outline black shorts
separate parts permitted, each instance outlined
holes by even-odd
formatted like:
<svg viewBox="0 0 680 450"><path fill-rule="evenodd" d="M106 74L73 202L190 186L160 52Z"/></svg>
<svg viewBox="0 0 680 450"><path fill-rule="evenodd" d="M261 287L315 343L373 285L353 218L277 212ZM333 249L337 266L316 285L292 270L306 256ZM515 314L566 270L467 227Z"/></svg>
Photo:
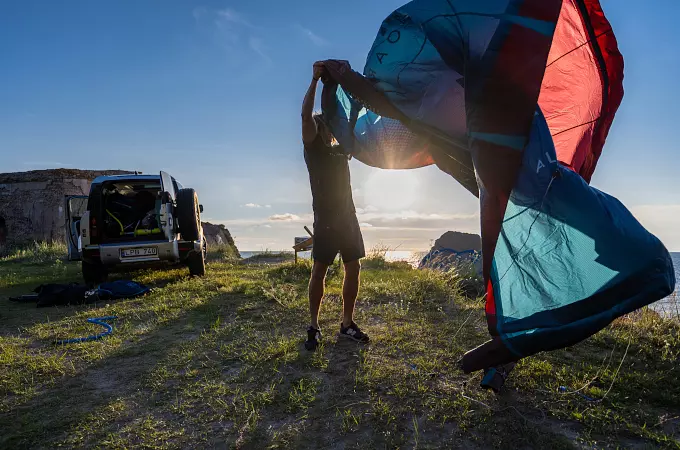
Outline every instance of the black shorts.
<svg viewBox="0 0 680 450"><path fill-rule="evenodd" d="M313 260L330 266L339 252L344 263L355 261L365 257L365 251L363 239L359 224L355 215L351 215L353 217L342 220L325 221L316 219L314 225L314 238L312 252L312 256Z"/></svg>

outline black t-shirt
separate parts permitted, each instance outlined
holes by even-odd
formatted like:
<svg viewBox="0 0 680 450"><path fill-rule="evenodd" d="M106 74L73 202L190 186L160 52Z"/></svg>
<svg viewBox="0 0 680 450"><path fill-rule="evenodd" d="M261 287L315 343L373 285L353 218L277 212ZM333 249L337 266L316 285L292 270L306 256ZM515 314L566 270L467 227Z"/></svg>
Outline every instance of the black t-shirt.
<svg viewBox="0 0 680 450"><path fill-rule="evenodd" d="M326 145L321 136L317 136L311 144L305 145L304 152L305 160L308 169L313 201L313 208L316 221L335 221L350 218L355 212L351 189L348 156L333 148Z"/></svg>

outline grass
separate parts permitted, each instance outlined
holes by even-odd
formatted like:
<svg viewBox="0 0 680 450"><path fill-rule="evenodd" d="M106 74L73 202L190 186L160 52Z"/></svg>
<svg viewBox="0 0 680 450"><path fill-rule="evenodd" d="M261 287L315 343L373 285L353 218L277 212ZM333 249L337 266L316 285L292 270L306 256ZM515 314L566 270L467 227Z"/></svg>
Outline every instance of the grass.
<svg viewBox="0 0 680 450"><path fill-rule="evenodd" d="M240 258L240 254L236 247L225 243L220 244L215 244L211 245L211 256L217 259L226 260L236 260Z"/></svg>
<svg viewBox="0 0 680 450"><path fill-rule="evenodd" d="M412 269L408 264L386 262L378 255L367 258L356 315L357 322L372 336L368 347L337 340L334 336L341 312L342 267L339 263L330 268L321 320L324 342L318 351L310 354L302 347L307 317L306 288L311 262L271 264L244 263L219 252L211 252L207 277L190 279L185 268L133 273L134 279L155 289L138 299L89 305L39 309L32 305L5 301L10 296L30 292L38 283L79 281L79 264L63 262L59 248L13 254L0 260L0 401L0 448L523 448L680 448L680 326L647 310L622 318L580 345L521 360L500 396L479 389L480 374L464 375L455 368L462 353L488 338L481 299L471 300L462 297L459 275ZM115 332L103 340L57 347L52 341L100 331L85 318L117 314ZM597 402L586 401L579 393L605 399Z"/></svg>
<svg viewBox="0 0 680 450"><path fill-rule="evenodd" d="M67 249L65 244L57 243L35 242L28 245L14 246L4 249L0 256L0 264L9 263L42 264L52 262L59 260L66 260Z"/></svg>

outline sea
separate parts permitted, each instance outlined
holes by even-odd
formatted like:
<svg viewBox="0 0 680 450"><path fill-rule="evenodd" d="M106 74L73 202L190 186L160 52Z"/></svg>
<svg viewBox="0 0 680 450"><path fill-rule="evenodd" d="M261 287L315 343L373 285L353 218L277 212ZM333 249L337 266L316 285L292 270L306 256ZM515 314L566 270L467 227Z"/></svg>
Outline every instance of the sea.
<svg viewBox="0 0 680 450"><path fill-rule="evenodd" d="M671 253L676 276L676 291L668 297L649 306L663 316L680 318L680 252ZM408 261L415 268L427 252L405 251L397 251L387 251L385 255L385 259L391 261ZM241 254L242 258L248 258L256 255L266 253L261 251L243 251ZM297 255L302 258L311 258L311 252L302 252Z"/></svg>

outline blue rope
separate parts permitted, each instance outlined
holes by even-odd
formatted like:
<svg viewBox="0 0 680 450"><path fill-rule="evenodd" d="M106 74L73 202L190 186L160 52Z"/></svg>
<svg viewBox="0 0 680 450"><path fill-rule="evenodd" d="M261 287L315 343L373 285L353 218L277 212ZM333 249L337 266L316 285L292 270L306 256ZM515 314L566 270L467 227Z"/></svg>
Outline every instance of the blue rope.
<svg viewBox="0 0 680 450"><path fill-rule="evenodd" d="M104 316L106 317L92 318L88 318L87 321L91 323L103 326L107 330L99 334L92 335L85 337L69 339L61 340L54 342L58 345L62 345L72 343L77 343L101 339L102 338L112 333L113 329L112 325L111 325L103 321L115 320L118 316Z"/></svg>
<svg viewBox="0 0 680 450"><path fill-rule="evenodd" d="M572 393L576 393L577 394L583 398L588 401L597 401L600 399L596 399L588 396L580 392L568 392L566 386L560 386L559 388L559 392L566 394Z"/></svg>

